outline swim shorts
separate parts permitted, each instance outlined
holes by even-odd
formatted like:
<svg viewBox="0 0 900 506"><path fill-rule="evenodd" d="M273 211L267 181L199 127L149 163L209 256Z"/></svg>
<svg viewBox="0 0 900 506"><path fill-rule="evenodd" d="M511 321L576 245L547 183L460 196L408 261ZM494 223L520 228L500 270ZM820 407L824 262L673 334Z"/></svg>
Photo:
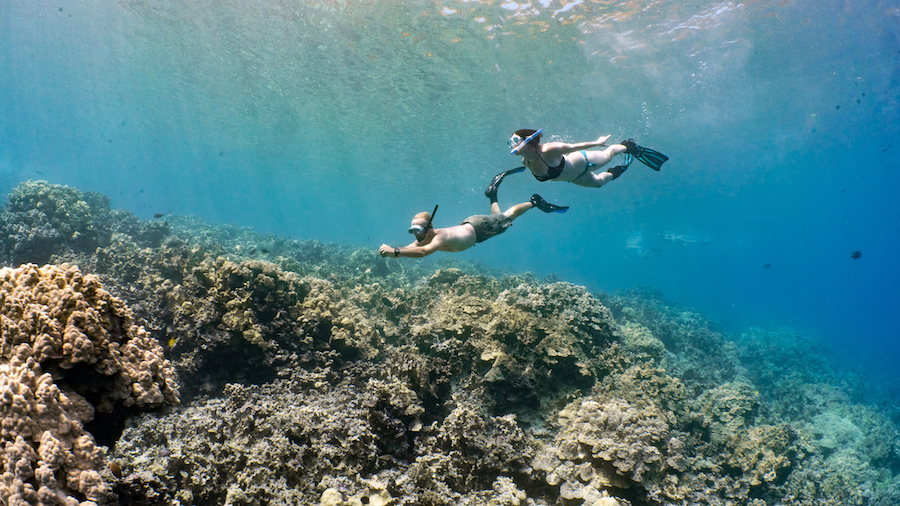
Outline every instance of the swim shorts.
<svg viewBox="0 0 900 506"><path fill-rule="evenodd" d="M468 224L472 225L476 233L476 242L479 243L504 232L511 226L513 220L503 213L496 213L488 215L473 215L464 220L461 224Z"/></svg>

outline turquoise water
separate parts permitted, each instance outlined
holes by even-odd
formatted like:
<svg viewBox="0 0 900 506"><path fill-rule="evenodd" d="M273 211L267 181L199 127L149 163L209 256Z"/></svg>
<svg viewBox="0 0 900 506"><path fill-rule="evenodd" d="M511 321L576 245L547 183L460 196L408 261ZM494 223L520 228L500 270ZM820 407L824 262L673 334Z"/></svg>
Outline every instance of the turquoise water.
<svg viewBox="0 0 900 506"><path fill-rule="evenodd" d="M838 356L883 378L898 380L898 281L900 161L900 6L874 1L650 2L460 2L118 1L0 1L0 191L5 194L23 179L42 179L110 195L114 205L150 219L155 213L192 214L210 222L242 225L284 236L369 246L406 243L409 217L440 204L436 225L456 224L471 214L488 212L482 189L495 173L519 165L504 143L515 128L545 128L547 140L586 141L608 133L616 140L632 137L671 156L659 174L636 163L622 178L599 190L537 181L525 174L508 178L499 192L503 206L526 200L534 193L572 208L564 215L529 212L506 234L458 255L499 267L554 276L603 292L648 285L739 332L751 326L789 326L823 339Z"/></svg>

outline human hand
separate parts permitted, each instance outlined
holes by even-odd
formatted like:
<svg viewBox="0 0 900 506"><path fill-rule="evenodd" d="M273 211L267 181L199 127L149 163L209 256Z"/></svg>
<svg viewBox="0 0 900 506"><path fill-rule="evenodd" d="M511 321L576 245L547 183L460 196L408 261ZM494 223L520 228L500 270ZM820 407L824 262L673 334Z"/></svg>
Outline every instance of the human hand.
<svg viewBox="0 0 900 506"><path fill-rule="evenodd" d="M393 256L394 252L394 248L390 246L387 244L382 244L379 248L379 253L381 257L392 256Z"/></svg>
<svg viewBox="0 0 900 506"><path fill-rule="evenodd" d="M605 135L607 136L602 136L597 139L596 142L601 146L606 146L606 143L611 136L612 135Z"/></svg>

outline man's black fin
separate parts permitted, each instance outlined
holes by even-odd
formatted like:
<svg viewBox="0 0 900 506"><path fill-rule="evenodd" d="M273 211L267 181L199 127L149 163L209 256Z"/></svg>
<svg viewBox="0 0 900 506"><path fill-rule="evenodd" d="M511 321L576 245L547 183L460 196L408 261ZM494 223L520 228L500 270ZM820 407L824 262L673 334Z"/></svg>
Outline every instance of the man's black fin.
<svg viewBox="0 0 900 506"><path fill-rule="evenodd" d="M497 191L500 184L504 178L508 175L524 171L526 167L522 166L502 172L496 175L492 180L485 191L485 195L489 198L492 203L497 201Z"/></svg>
<svg viewBox="0 0 900 506"><path fill-rule="evenodd" d="M544 212L549 213L554 212L563 213L567 211L569 207L567 206L559 206L549 203L540 196L538 194L534 194L530 201L534 206Z"/></svg>

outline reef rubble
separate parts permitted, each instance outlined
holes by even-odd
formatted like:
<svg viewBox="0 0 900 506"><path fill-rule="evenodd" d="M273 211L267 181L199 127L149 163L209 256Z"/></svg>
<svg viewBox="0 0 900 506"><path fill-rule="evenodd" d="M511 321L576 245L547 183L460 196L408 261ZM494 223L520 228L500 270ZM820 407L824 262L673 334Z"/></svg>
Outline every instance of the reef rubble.
<svg viewBox="0 0 900 506"><path fill-rule="evenodd" d="M0 412L4 413L0 503L69 504L67 496L97 504L360 505L624 506L701 504L730 505L900 504L900 412L872 396L863 379L834 365L813 340L786 329L754 329L732 336L695 312L672 304L656 293L638 290L617 294L595 294L571 283L497 271L452 259L411 263L387 262L370 249L291 240L230 226L215 227L185 216L143 222L126 211L112 211L106 197L44 182L26 182L13 191L0 218L4 287L29 286L27 303L4 297L0 379ZM90 318L62 317L53 302L70 286L69 307L93 306ZM20 310L43 307L47 317L25 317ZM31 320L56 331L20 329ZM22 400L43 399L44 405L27 408ZM102 428L90 420L107 415Z"/></svg>

